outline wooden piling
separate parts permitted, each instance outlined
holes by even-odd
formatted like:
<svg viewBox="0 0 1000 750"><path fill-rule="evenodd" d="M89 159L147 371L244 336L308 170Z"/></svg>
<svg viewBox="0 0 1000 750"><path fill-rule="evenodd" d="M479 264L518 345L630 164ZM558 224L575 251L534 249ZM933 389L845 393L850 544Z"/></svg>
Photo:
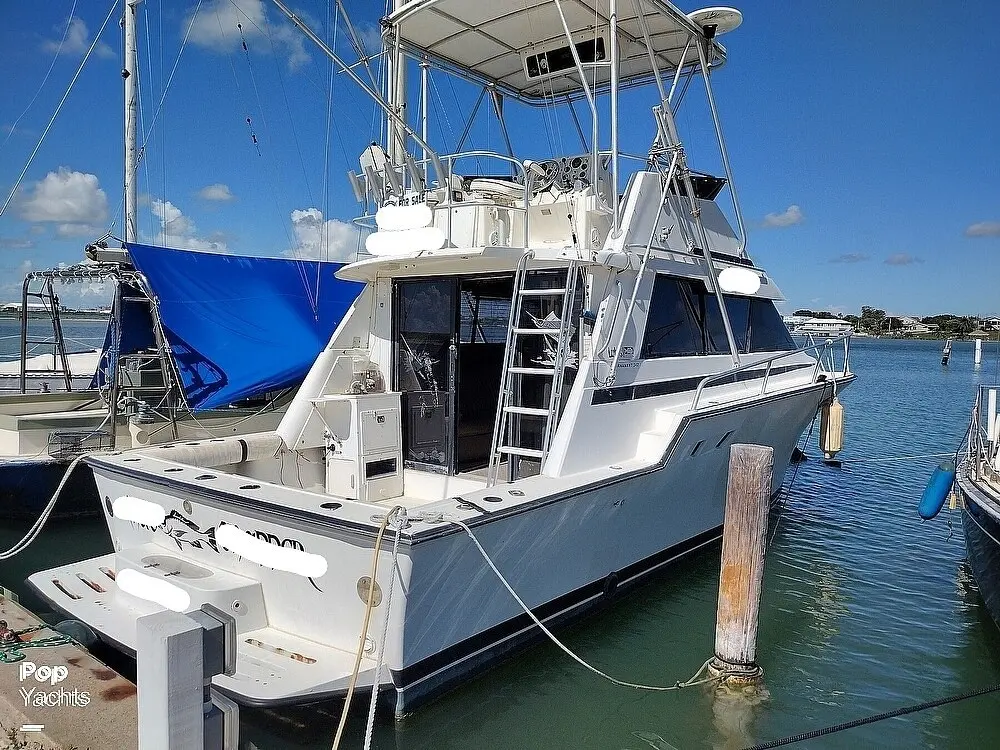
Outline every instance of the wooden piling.
<svg viewBox="0 0 1000 750"><path fill-rule="evenodd" d="M773 448L748 444L731 445L726 506L724 525L714 660L711 666L716 672L737 680L756 680L762 673L756 662L756 643L759 607L764 566L765 544L773 468Z"/></svg>

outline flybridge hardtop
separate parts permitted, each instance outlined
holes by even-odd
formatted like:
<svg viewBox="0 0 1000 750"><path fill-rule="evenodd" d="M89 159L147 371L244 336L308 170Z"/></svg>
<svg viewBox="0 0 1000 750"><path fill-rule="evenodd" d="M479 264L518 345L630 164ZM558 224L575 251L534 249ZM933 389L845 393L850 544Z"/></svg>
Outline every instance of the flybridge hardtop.
<svg viewBox="0 0 1000 750"><path fill-rule="evenodd" d="M386 142L366 147L349 179L363 210L368 258L341 268L338 276L365 282L363 289L314 363L277 430L90 457L116 553L34 574L30 580L44 598L118 645L135 648L137 617L168 607L189 611L208 604L233 615L238 635L236 673L214 678L214 685L245 704L264 705L313 701L363 688L389 693L399 715L539 636L533 621L577 617L629 584L719 537L723 519L728 458L733 443L754 443L774 449L773 492L805 427L851 382L848 338L797 348L774 305L781 292L750 257L708 72L726 56L715 37L739 26L740 12L719 8L685 14L659 0L580 2L576 0L400 1L385 21L384 90L376 91L325 42L275 0L318 46L384 109ZM501 149L444 147L427 131L431 69L478 83L492 99ZM673 113L696 75L703 83L726 177L692 171ZM504 96L549 108L561 153L517 153L508 134ZM645 81L657 87L647 153L637 157L620 148L619 125L627 122L634 141L639 113L621 108L620 87ZM419 108L408 107L408 74L420 71ZM586 98L590 131L566 99ZM736 229L718 199L728 187ZM124 569L130 582L125 591L114 579Z"/></svg>
<svg viewBox="0 0 1000 750"><path fill-rule="evenodd" d="M503 0L470 4L467 0L409 0L386 19L404 49L416 56L426 56L526 102L543 105L554 97L584 97L584 75L592 88L601 89L611 85L610 60L617 47L618 85L625 86L651 82L654 71L651 55L660 71L698 67L698 53L691 40L705 41L705 25L722 24L727 32L735 17L731 8L700 11L695 21L670 4L659 0L613 4L599 0L567 0L559 4L546 0ZM716 41L709 44L709 66L716 67L725 61L725 49ZM575 57L584 65L605 63L582 74L575 64ZM616 9L617 36L610 32L611 7Z"/></svg>

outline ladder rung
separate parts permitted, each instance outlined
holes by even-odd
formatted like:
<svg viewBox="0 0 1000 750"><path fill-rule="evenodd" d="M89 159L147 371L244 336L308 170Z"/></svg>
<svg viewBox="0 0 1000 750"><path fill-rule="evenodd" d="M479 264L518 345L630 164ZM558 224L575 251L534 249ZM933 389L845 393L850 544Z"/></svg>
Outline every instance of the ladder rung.
<svg viewBox="0 0 1000 750"><path fill-rule="evenodd" d="M551 376L555 375L556 369L554 368L538 367L509 367L507 372L514 374L542 375Z"/></svg>
<svg viewBox="0 0 1000 750"><path fill-rule="evenodd" d="M567 288L546 288L544 289L523 289L518 293L522 296L563 296L567 293Z"/></svg>
<svg viewBox="0 0 1000 750"><path fill-rule="evenodd" d="M520 328L513 328L513 333L520 335L549 335L551 336L559 334L559 329Z"/></svg>
<svg viewBox="0 0 1000 750"><path fill-rule="evenodd" d="M541 450L510 446L501 446L498 451L499 453L504 454L516 455L520 456L536 458L543 458L544 454Z"/></svg>
<svg viewBox="0 0 1000 750"><path fill-rule="evenodd" d="M503 410L507 413L534 416L548 416L550 412L548 409L531 407L515 406L505 406Z"/></svg>
<svg viewBox="0 0 1000 750"><path fill-rule="evenodd" d="M57 342L50 340L40 340L26 339L25 342L27 344L50 345L55 345Z"/></svg>

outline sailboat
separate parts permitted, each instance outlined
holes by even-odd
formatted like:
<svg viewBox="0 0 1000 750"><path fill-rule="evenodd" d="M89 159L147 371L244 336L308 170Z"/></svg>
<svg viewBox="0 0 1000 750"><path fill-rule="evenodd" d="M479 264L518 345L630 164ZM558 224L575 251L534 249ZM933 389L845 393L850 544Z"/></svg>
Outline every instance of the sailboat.
<svg viewBox="0 0 1000 750"><path fill-rule="evenodd" d="M210 604L233 619L237 635L235 673L213 677L213 686L245 705L297 704L372 689L400 716L540 637L542 622L554 627L589 611L721 535L730 445L750 442L774 448L773 492L780 488L792 450L814 416L851 382L849 336L797 348L774 305L782 297L773 279L749 257L710 75L728 59L719 38L740 26L740 12L717 7L686 14L664 0L492 0L400 0L381 23L393 65L384 92L376 91L279 0L274 1L385 112L387 139L364 150L350 179L374 231L365 243L372 256L342 268L337 276L365 284L274 431L89 457L116 552L33 574L29 582L45 600L125 650L135 650L137 618L166 609L188 612ZM423 97L418 118L406 118L406 69L417 66L479 86L495 101L501 136L520 107L541 107L582 143L547 154L540 138L528 150L437 151L426 136ZM708 104L702 128L717 141L725 177L693 171L675 118L682 96L700 78ZM647 112L626 107L621 91L641 87L655 96L648 153L631 157L619 141L624 123L634 130ZM574 102L590 113L592 129L576 128ZM717 198L729 194L738 232Z"/></svg>
<svg viewBox="0 0 1000 750"><path fill-rule="evenodd" d="M91 449L121 450L169 441L216 438L246 430L273 429L313 360L359 292L362 285L334 278L344 263L199 252L139 243L137 229L137 75L136 11L138 3L129 2L124 15L126 62L124 78L125 164L124 236L120 248L110 247L106 237L86 247L86 261L69 266L30 272L24 280L21 310L21 357L17 371L9 374L18 384L17 392L0 394L0 518L39 517L74 459ZM57 291L60 284L88 281L111 284L115 292L103 344L91 352L67 353ZM63 489L55 512L58 517L97 514L100 508L90 469L79 464ZM36 342L52 346L53 354L30 357L29 314L31 299L38 299L52 327L52 338Z"/></svg>

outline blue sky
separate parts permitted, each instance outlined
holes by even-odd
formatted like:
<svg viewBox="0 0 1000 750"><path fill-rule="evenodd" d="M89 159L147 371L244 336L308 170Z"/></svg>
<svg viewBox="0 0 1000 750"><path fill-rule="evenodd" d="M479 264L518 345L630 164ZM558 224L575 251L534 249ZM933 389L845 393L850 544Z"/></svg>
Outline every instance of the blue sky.
<svg viewBox="0 0 1000 750"><path fill-rule="evenodd" d="M965 3L959 18L945 2L865 3L760 3L744 9L744 25L724 39L730 62L713 79L749 232L749 252L786 293L786 312L800 307L855 312L866 303L897 314L1000 313L991 285L1000 265L1000 172L997 168L1000 50L976 34L975 23L992 15L986 2ZM170 245L250 254L349 257L358 245L350 220L358 210L344 174L379 131L370 102L342 75L335 75L329 107L330 67L318 50L263 0L204 0L198 3L143 0L140 15L141 121L146 150L139 177L141 238ZM80 260L84 244L109 230L121 235L122 136L119 5L0 220L0 299L15 299L24 271ZM51 0L45 3L5 3L0 13L0 34L7 70L0 99L0 186L5 200L112 6L112 0ZM580 149L572 123L510 104L507 111L516 151L524 159ZM445 105L430 120L431 143L450 152L464 124L458 110L475 100L472 88L438 73L432 77L432 103ZM718 159L699 127L703 88L695 82L679 122L693 167L719 173ZM624 148L643 153L652 135L652 90L625 94L622 107L633 112L623 133ZM347 59L355 60L343 24L323 1L310 0L295 6ZM370 45L376 37L381 2L347 0L352 20ZM472 131L471 146L502 150L498 128L484 106ZM80 286L75 293L83 302L93 290Z"/></svg>

